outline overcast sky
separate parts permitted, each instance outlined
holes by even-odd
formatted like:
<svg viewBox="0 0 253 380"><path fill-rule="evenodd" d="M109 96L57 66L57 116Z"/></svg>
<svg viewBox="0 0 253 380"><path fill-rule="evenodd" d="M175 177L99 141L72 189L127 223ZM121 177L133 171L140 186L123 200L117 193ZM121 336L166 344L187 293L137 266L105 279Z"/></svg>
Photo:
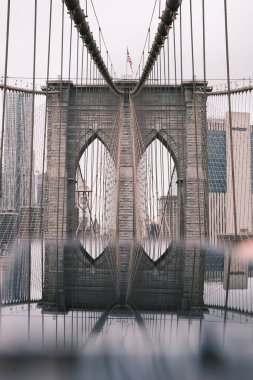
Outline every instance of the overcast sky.
<svg viewBox="0 0 253 380"><path fill-rule="evenodd" d="M133 69L136 73L141 58L153 10L156 5L151 25L151 43L159 22L159 0L93 0L93 2L102 31L117 77L120 78L126 74L126 50L128 46L133 64ZM33 48L34 0L11 0L11 5L8 76L14 78L12 84L18 78L18 84L24 86L28 80L31 84L33 60ZM231 79L253 78L253 50L252 46L253 26L253 0L227 0L228 6L229 38ZM207 77L211 85L217 83L225 83L226 79L224 22L224 0L205 0L206 8L206 38L207 60ZM38 0L38 5L36 77L39 84L45 83L47 68L48 34L49 24L49 8L50 0ZM57 78L61 70L61 18L62 0L53 0L53 16L50 70L50 78ZM195 72L197 79L203 79L202 20L202 0L192 0L193 8L193 25ZM189 10L190 0L182 0L183 55L183 80L192 79L191 54L190 21ZM2 76L4 72L7 0L0 0L0 75ZM64 65L63 76L68 79L70 28L70 19L65 6L64 17ZM72 44L72 54L71 77L76 78L76 48L78 40L81 52L81 41L74 28ZM92 7L91 0L88 0L88 20L92 31L97 42L99 41L98 26ZM36 151L35 164L36 170L41 170L41 164L42 160ZM175 23L177 43L179 39L179 15ZM169 37L171 49L173 49L172 30ZM106 49L102 45L102 54L106 62ZM179 65L179 48L177 44L177 61ZM82 7L85 8L85 0L81 0ZM164 10L165 0L160 3ZM145 54L146 59L148 45L146 45ZM164 188L163 195L168 191Z"/></svg>
<svg viewBox="0 0 253 380"><path fill-rule="evenodd" d="M154 5L157 4L151 29L152 30L151 41L158 24L159 0L93 0L104 38L106 42L112 62L118 77L125 75L126 67L126 47L128 46L133 63L134 73L138 68ZM253 0L243 0L239 2L235 0L227 0L228 5L230 53L231 63L231 78L238 78L249 77L253 75L253 52L252 45L253 25L252 21L253 9ZM19 77L32 77L33 25L34 0L11 0L11 22L8 76ZM225 79L224 20L223 0L205 0L206 8L207 78ZM41 78L46 78L46 68L48 29L49 0L38 0L38 23L37 62L36 77ZM61 0L53 0L53 15L52 44L50 76L55 78L60 72L61 6ZM202 50L202 0L193 0L194 52L197 79L203 78ZM182 5L183 37L183 57L184 79L191 78L191 63L189 17L189 0L183 0ZM1 36L0 55L0 73L3 74L4 70L6 15L7 0L0 0L0 32ZM69 40L69 16L65 13L65 38L64 75L67 76L68 70ZM98 26L96 22L90 0L88 0L88 21L96 39L98 42ZM76 44L76 35L73 40L72 76L75 76ZM179 16L176 22L177 37L179 29ZM85 0L81 0L81 4L85 9ZM161 1L161 9L164 8L165 1ZM104 47L101 52L105 53Z"/></svg>

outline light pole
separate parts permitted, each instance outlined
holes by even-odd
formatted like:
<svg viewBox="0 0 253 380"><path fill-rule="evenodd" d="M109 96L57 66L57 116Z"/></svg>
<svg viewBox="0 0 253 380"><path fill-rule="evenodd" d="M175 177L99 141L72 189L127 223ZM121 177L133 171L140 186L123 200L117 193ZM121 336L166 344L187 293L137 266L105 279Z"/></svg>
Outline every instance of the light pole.
<svg viewBox="0 0 253 380"><path fill-rule="evenodd" d="M87 207L89 210L89 201L90 195L92 192L92 191L86 183L86 182L84 179L82 183L81 183L77 189L78 201L78 207L82 210L83 214L83 216L82 216L84 223L86 219L86 213ZM78 227L77 232L78 233L80 226L81 222L80 222ZM87 227L87 223L83 232L85 233ZM91 219L91 214L90 217Z"/></svg>

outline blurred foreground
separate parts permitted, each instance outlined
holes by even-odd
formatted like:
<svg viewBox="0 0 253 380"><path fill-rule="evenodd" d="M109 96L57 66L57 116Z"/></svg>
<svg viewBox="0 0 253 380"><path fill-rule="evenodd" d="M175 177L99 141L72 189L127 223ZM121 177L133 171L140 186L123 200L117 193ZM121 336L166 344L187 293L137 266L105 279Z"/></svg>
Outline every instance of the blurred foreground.
<svg viewBox="0 0 253 380"><path fill-rule="evenodd" d="M199 310L189 315L178 315L174 313L138 313L130 308L122 309L115 307L107 313L71 310L68 314L44 314L34 303L29 310L28 305L10 306L1 308L1 335L0 380L59 379L77 380L82 379L151 379L239 379L252 379L253 327L253 317L233 312L228 312L225 326L223 311L218 309Z"/></svg>

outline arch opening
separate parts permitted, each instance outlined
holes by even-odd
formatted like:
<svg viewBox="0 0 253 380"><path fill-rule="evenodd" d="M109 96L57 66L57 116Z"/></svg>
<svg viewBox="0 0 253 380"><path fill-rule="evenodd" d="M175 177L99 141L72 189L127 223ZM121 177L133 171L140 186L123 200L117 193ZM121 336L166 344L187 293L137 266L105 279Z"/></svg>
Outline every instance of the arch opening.
<svg viewBox="0 0 253 380"><path fill-rule="evenodd" d="M116 216L116 169L112 158L105 145L96 137L83 152L78 163L76 174L76 207L78 211L78 226L76 232L76 239L81 245L85 254L90 256L95 261L106 249L115 236Z"/></svg>
<svg viewBox="0 0 253 380"><path fill-rule="evenodd" d="M178 175L176 165L173 157L173 153L157 137L153 141L147 148L139 163L137 173L138 181L137 193L138 227L138 233L140 237L142 247L148 256L154 261L158 260L166 251L172 243L179 239L179 206L177 182Z"/></svg>

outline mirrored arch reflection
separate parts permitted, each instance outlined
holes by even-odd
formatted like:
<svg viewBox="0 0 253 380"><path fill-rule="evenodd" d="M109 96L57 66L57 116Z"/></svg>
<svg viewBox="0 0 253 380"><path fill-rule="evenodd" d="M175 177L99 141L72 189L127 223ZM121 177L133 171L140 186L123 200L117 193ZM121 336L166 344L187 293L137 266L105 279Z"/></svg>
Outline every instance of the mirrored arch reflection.
<svg viewBox="0 0 253 380"><path fill-rule="evenodd" d="M89 255L93 259L98 258L104 251L108 245L115 237L116 213L116 169L112 157L102 142L96 138L87 148L81 156L77 170L76 177L76 206L78 218L77 229L75 233L75 239L80 243L84 250L84 253Z"/></svg>
<svg viewBox="0 0 253 380"><path fill-rule="evenodd" d="M178 240L179 236L179 213L177 183L177 172L174 160L168 149L156 138L148 147L142 157L139 163L137 173L138 174L137 189L138 231L141 241L142 246L150 258L155 261L161 257L171 243Z"/></svg>

